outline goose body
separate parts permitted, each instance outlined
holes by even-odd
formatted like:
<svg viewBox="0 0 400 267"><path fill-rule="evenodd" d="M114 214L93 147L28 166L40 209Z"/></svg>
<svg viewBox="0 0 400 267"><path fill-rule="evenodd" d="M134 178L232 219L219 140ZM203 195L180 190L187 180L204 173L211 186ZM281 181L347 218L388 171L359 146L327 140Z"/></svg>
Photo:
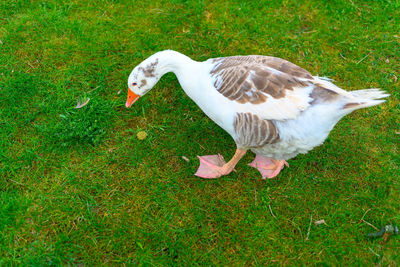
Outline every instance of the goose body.
<svg viewBox="0 0 400 267"><path fill-rule="evenodd" d="M171 71L175 73L181 86L185 92L209 118L231 135L237 146L237 150L232 160L226 163L220 155L200 157L200 167L196 175L205 178L216 178L229 173L247 150L253 151L257 156L250 166L256 167L264 177L275 177L288 161L300 153L306 153L316 146L321 145L335 125L342 117L357 109L376 105L385 101L380 98L388 97L386 93L377 89L370 89L348 92L334 85L329 79L313 76L309 72L286 60L274 57L253 55L209 59L203 62L197 62L182 54L171 50L166 50L152 55L133 70L128 79L128 99L126 105L128 107L141 96L148 92L164 74Z"/></svg>

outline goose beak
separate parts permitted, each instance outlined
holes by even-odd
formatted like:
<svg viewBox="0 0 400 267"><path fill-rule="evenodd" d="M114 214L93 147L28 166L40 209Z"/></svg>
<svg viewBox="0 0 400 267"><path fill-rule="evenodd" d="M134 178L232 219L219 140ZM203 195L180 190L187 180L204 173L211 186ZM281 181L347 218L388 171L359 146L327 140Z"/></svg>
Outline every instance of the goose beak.
<svg viewBox="0 0 400 267"><path fill-rule="evenodd" d="M128 93L127 100L125 105L128 109L129 108L133 105L132 104L138 100L140 96L135 94L136 93L134 93L129 89L128 88Z"/></svg>

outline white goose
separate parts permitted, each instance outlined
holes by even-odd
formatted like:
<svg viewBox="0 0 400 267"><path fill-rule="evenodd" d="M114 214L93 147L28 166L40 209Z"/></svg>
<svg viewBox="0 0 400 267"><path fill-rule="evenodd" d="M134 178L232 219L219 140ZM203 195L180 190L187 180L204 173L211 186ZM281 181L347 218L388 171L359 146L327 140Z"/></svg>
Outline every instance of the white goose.
<svg viewBox="0 0 400 267"><path fill-rule="evenodd" d="M307 71L285 60L275 57L251 55L209 59L203 62L197 62L182 54L171 50L166 50L154 54L135 67L128 78L128 96L126 104L128 108L140 97L147 93L165 73L171 72L175 73L184 91L203 111L212 120L230 134L236 143L237 149L232 159L226 163L220 154L199 157L200 165L195 175L205 178L216 178L230 173L249 149L256 154L254 161L249 165L258 169L264 179L275 177L287 163L286 161L300 153L304 153L323 143L334 126L342 117L357 109L373 106L385 102L380 99L389 96L386 92L376 89L370 89L348 92L338 87L325 78L313 76Z"/></svg>

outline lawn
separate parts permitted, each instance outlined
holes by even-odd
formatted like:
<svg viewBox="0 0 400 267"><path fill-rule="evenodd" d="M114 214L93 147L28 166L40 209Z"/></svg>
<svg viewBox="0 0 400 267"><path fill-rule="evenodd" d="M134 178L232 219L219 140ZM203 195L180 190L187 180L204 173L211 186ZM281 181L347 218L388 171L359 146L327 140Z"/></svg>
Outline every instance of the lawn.
<svg viewBox="0 0 400 267"><path fill-rule="evenodd" d="M400 262L400 237L370 240L366 235L387 224L400 223L400 173L399 169L400 117L399 100L400 72L400 1L395 1L257 1L86 1L80 0L64 1L2 0L0 7L0 265L137 265L236 265L395 265ZM227 159L233 155L236 147L231 137L205 116L181 89L175 75L168 74L130 109L125 108L127 78L133 67L152 54L163 49L175 49L199 61L218 56L261 54L284 58L318 75L330 77L344 89L382 88L391 94L387 102L379 106L358 111L344 118L334 129L324 144L305 155L300 155L289 161L290 168L285 168L277 178L264 180L256 170L247 166L254 156L250 152L237 165L236 172L215 180L203 180L193 175L199 165L196 155L221 154ZM75 109L77 101L88 97L91 101L83 108ZM147 138L139 141L136 134L145 130ZM323 219L325 224L314 224Z"/></svg>

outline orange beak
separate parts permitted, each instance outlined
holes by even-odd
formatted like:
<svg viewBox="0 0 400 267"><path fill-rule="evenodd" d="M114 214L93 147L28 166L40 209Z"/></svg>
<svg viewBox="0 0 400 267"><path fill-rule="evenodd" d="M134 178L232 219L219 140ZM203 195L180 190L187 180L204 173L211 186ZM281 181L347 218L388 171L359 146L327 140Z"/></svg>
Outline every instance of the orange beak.
<svg viewBox="0 0 400 267"><path fill-rule="evenodd" d="M128 93L127 100L125 105L128 109L129 108L133 105L132 104L138 100L140 96L135 94L136 93L134 93L129 89L128 88Z"/></svg>

